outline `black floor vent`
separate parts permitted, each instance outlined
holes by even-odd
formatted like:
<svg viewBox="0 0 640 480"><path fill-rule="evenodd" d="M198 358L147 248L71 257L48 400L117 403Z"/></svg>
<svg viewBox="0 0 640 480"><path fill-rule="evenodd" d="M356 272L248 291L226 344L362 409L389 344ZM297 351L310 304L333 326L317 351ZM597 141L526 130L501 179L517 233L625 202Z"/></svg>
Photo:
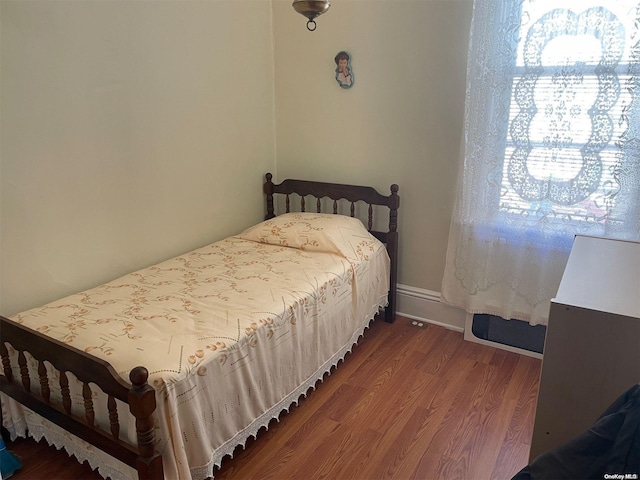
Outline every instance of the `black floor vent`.
<svg viewBox="0 0 640 480"><path fill-rule="evenodd" d="M543 353L544 344L546 332L546 325L541 325L532 326L526 322L515 320L506 320L498 316L486 314L475 314L472 323L472 332L478 338L538 353Z"/></svg>

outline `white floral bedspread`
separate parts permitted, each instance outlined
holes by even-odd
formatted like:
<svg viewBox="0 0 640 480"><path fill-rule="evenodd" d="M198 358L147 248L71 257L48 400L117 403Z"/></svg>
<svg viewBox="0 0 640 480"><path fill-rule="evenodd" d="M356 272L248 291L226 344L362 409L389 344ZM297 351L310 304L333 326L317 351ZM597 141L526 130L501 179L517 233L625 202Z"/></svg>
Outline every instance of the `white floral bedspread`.
<svg viewBox="0 0 640 480"><path fill-rule="evenodd" d="M156 413L158 450L162 453L166 478L202 479L212 475L214 465L285 410L328 372L352 347L380 307L386 304L389 281L389 260L384 246L368 233L358 220L313 214L291 214L278 217L240 234L131 274L98 287L12 317L16 321L107 361L127 380L130 369L143 364L150 371L150 382L157 390L158 407ZM104 477L129 478L137 476L133 470L81 441L3 396L3 423L14 435L24 435L26 427L35 438L42 437L93 465ZM94 392L97 421L108 426L105 395ZM76 413L83 413L81 387L76 380L73 402ZM133 421L123 421L121 435L135 440ZM131 418L126 405L119 405L120 419ZM59 387L51 395L59 398Z"/></svg>

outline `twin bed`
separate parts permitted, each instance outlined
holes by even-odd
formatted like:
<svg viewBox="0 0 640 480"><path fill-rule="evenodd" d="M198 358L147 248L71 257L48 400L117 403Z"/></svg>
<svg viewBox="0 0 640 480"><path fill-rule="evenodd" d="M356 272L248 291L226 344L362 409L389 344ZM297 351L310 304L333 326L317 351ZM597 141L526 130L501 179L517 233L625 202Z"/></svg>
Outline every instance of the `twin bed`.
<svg viewBox="0 0 640 480"><path fill-rule="evenodd" d="M0 320L2 369L2 423L12 437L28 435L45 440L93 466L104 478L209 478L223 459L304 395L348 353L374 317L384 315L386 322L394 322L396 299L398 186L393 184L387 196L370 187L292 180L274 184L269 173L264 187L267 203L267 220L236 235L64 299ZM309 213L306 204L310 196L316 200ZM275 205L282 206L283 215L275 216ZM389 219L382 229L379 214Z"/></svg>

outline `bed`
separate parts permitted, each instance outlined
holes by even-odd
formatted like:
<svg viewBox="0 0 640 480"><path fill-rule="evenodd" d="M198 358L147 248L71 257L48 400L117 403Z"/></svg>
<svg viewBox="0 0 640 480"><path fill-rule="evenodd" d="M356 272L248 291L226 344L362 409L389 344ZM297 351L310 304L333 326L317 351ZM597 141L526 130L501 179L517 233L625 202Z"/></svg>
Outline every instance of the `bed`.
<svg viewBox="0 0 640 480"><path fill-rule="evenodd" d="M86 461L105 478L209 478L227 455L294 404L346 356L375 316L393 323L395 316L398 242L397 221L399 202L397 185L392 185L387 196L370 187L295 180L274 184L269 173L263 186L266 197L265 221L241 233L64 299L0 320L2 423L13 438L27 434L64 449L80 461ZM380 228L379 211L386 210L384 228Z"/></svg>

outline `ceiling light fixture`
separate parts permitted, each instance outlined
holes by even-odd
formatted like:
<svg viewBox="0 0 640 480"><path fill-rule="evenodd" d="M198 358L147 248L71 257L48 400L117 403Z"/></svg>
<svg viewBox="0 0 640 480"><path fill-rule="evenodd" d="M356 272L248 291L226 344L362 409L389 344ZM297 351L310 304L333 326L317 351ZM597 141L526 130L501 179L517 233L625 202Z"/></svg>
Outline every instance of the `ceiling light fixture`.
<svg viewBox="0 0 640 480"><path fill-rule="evenodd" d="M316 28L315 18L327 11L331 5L328 0L294 0L292 6L297 12L308 18L307 27L308 31L314 31Z"/></svg>

